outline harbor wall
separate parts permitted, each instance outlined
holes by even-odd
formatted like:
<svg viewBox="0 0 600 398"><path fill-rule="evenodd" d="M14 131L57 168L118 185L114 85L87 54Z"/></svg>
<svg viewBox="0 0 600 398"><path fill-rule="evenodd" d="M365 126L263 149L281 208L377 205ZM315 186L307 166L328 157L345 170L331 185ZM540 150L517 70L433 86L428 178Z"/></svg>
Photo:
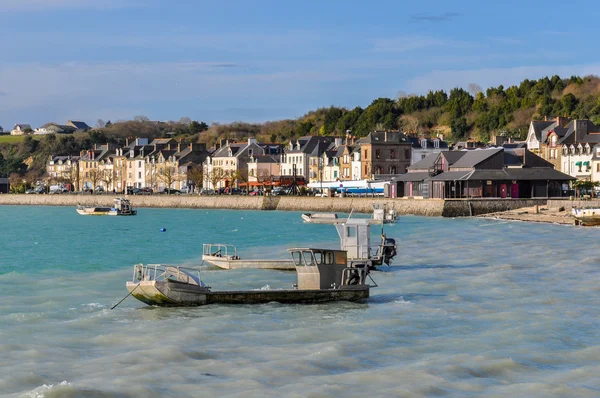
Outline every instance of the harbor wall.
<svg viewBox="0 0 600 398"><path fill-rule="evenodd" d="M600 199L586 200L579 200L557 199L548 200L548 208L558 208L563 207L566 211L570 212L572 208L600 207Z"/></svg>
<svg viewBox="0 0 600 398"><path fill-rule="evenodd" d="M267 210L321 212L339 212L348 213L352 211L360 213L372 213L373 204L382 204L388 209L393 209L400 215L411 215L457 217L478 215L501 211L546 204L546 199L454 199L450 200L434 199L349 198L334 198L279 196L260 196L256 197L225 195L203 196L151 195L128 196L134 208L187 208L210 209ZM78 195L74 194L44 195L5 194L0 196L0 205L61 206L91 205L110 206L115 198L111 195Z"/></svg>
<svg viewBox="0 0 600 398"><path fill-rule="evenodd" d="M517 209L527 207L532 207L537 205L542 206L547 204L547 199L496 199L492 198L488 199L449 199L445 200L443 215L445 217L451 217L474 216Z"/></svg>

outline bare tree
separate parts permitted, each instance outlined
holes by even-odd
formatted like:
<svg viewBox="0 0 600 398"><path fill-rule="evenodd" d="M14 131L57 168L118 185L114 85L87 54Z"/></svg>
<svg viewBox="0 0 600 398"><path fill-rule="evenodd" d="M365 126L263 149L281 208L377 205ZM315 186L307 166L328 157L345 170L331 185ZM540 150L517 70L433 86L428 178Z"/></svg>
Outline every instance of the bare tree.
<svg viewBox="0 0 600 398"><path fill-rule="evenodd" d="M204 174L202 166L197 164L193 164L188 170L187 173L187 177L188 181L192 181L195 187L201 187L203 183L204 178Z"/></svg>
<svg viewBox="0 0 600 398"><path fill-rule="evenodd" d="M102 119L98 119L96 123L96 127L100 128L104 128L106 125L106 124Z"/></svg>
<svg viewBox="0 0 600 398"><path fill-rule="evenodd" d="M217 185L224 179L225 175L225 174L221 168L213 168L211 172L207 174L208 181L210 181L213 189L217 189Z"/></svg>
<svg viewBox="0 0 600 398"><path fill-rule="evenodd" d="M93 169L89 171L88 176L86 180L86 182L91 182L92 187L92 191L96 187L101 178L100 172L96 169Z"/></svg>
<svg viewBox="0 0 600 398"><path fill-rule="evenodd" d="M114 180L114 171L111 169L105 169L107 170L103 170L101 179L106 185L106 189L109 190Z"/></svg>
<svg viewBox="0 0 600 398"><path fill-rule="evenodd" d="M474 98L478 93L482 92L482 87L475 83L470 83L468 86L468 91Z"/></svg>
<svg viewBox="0 0 600 398"><path fill-rule="evenodd" d="M414 135L418 135L421 131L420 124L419 120L416 117L408 115L403 115L402 117L401 115L402 126L406 133Z"/></svg>
<svg viewBox="0 0 600 398"><path fill-rule="evenodd" d="M159 169L158 178L161 181L165 184L165 189L172 190L172 184L178 180L178 176L177 172L176 167L169 165L165 165L165 167Z"/></svg>
<svg viewBox="0 0 600 398"><path fill-rule="evenodd" d="M189 126L192 122L192 120L188 117L183 117L177 122L186 126Z"/></svg>

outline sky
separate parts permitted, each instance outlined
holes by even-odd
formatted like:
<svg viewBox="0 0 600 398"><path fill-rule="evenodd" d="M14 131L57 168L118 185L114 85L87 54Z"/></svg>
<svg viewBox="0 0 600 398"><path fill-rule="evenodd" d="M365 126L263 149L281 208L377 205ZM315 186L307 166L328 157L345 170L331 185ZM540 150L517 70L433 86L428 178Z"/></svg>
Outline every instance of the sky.
<svg viewBox="0 0 600 398"><path fill-rule="evenodd" d="M425 94L430 90L465 88L472 82L484 88L501 85L507 87L528 78L535 79L545 76L600 75L600 54L597 50L597 30L594 21L600 13L598 1L571 1L567 7L560 1L426 1L382 0L374 1L306 0L0 0L0 126L9 131L17 123L26 123L35 128L47 122L65 123L69 120L82 120L94 127L98 120L126 120L142 115L152 120L179 120L182 116L208 123L224 123L236 121L259 122L299 117L311 110L332 105L350 108L367 106L378 97L395 98L399 92Z"/></svg>

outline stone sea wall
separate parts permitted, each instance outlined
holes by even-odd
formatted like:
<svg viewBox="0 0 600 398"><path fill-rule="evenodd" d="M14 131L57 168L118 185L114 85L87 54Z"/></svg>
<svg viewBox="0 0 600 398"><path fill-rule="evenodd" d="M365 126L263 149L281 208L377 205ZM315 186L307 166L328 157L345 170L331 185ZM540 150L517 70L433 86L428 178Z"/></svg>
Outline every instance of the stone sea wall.
<svg viewBox="0 0 600 398"><path fill-rule="evenodd" d="M548 200L548 208L557 208L564 207L566 211L570 212L572 208L600 207L600 199L586 200L550 199L552 200Z"/></svg>
<svg viewBox="0 0 600 398"><path fill-rule="evenodd" d="M269 197L232 196L226 195L204 196L178 196L174 195L146 196L128 196L134 208L188 208L211 209L266 210L321 212L346 212L371 213L373 204L383 204L388 209L393 209L400 215L442 216L451 217L471 216L537 205L545 205L547 200L527 200L475 199L471 200L411 199L363 198L330 198L279 196ZM110 195L74 195L70 194L52 195L0 195L0 205L61 206L91 205L110 206L115 196Z"/></svg>
<svg viewBox="0 0 600 398"><path fill-rule="evenodd" d="M453 199L446 199L444 206L444 210L442 214L445 217L474 216L511 210L538 205L541 206L546 205L548 199Z"/></svg>

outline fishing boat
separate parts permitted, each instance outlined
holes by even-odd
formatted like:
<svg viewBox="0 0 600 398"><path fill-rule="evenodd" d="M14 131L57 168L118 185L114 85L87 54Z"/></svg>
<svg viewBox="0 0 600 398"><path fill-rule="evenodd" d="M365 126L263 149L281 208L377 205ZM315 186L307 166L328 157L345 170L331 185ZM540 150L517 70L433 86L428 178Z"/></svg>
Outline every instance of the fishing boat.
<svg viewBox="0 0 600 398"><path fill-rule="evenodd" d="M372 269L385 263L389 265L397 253L395 239L387 238L383 232L383 221L364 218L352 218L352 212L348 218L338 219L336 223L328 222L335 225L340 241L340 249L348 253L347 257L350 264L367 262ZM236 245L216 243L203 244L202 261L223 269L236 269L241 268L287 270L294 270L295 266L292 260L252 259L246 259L238 256ZM382 224L381 240L378 245L371 245L371 232L370 228L372 224Z"/></svg>
<svg viewBox="0 0 600 398"><path fill-rule="evenodd" d="M83 205L78 205L76 208L77 213L81 215L98 215L121 216L132 216L137 214L137 210L132 209L131 204L129 200L124 198L115 198L112 207L89 206Z"/></svg>
<svg viewBox="0 0 600 398"><path fill-rule="evenodd" d="M202 281L199 271L178 266L154 264L147 265L139 264L134 266L132 280L125 283L131 296L149 305L164 306L198 306L212 304L259 304L273 302L289 304L310 304L334 301L360 301L369 297L371 287L377 286L376 284L370 285L367 278L374 282L369 273L369 264L365 262L360 264L349 264L346 251L340 250L309 248L289 248L298 282L288 289L256 290L214 290Z"/></svg>
<svg viewBox="0 0 600 398"><path fill-rule="evenodd" d="M594 208L572 208L572 214L574 218L574 224L584 226L596 226L600 225L600 208L596 207Z"/></svg>

